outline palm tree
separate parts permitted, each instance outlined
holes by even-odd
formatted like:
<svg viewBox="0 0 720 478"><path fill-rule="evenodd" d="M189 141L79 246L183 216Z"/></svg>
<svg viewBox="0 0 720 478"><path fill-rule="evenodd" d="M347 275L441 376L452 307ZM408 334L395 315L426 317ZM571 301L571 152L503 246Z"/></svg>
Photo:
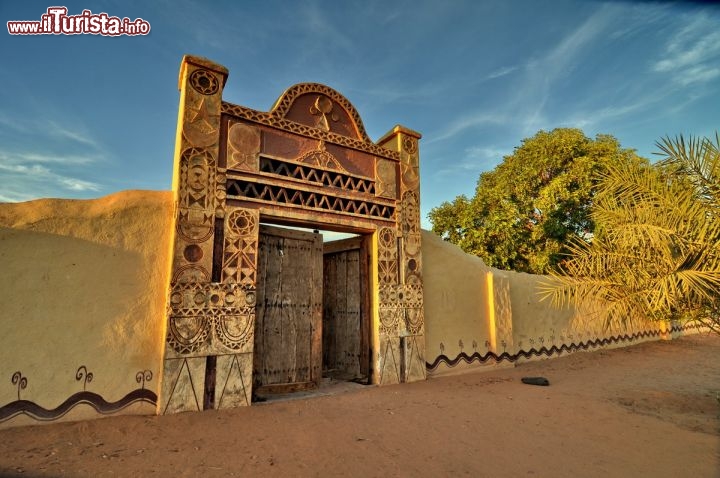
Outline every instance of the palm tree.
<svg viewBox="0 0 720 478"><path fill-rule="evenodd" d="M593 218L599 226L592 241L576 241L558 273L552 273L553 279L542 286L541 297L558 306L574 305L600 311L602 323L607 327L627 326L645 318L661 320L697 321L720 334L720 137L716 133L714 142L708 138L664 138L657 144L664 159L653 165L635 164L620 164L603 173L593 209Z"/></svg>

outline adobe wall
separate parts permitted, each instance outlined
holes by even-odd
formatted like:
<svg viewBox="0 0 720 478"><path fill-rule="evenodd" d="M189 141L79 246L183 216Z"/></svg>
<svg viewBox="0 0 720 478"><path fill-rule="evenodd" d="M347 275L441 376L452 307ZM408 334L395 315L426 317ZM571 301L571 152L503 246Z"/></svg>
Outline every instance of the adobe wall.
<svg viewBox="0 0 720 478"><path fill-rule="evenodd" d="M0 204L0 255L4 269L0 277L0 335L4 338L0 350L0 426L92 418L115 413L154 414L159 389L166 308L172 209L171 192L126 191L94 200L67 200L47 199L15 204Z"/></svg>
<svg viewBox="0 0 720 478"><path fill-rule="evenodd" d="M459 247L444 241L431 232L423 231L423 252L426 275L424 287L426 327L426 360L429 376L456 372L476 367L507 366L523 361L553 357L578 351L592 350L603 347L619 347L650 340L666 339L697 331L691 326L672 326L668 323L644 321L634 327L606 330L593 318L597 316L593 310L578 310L574 308L557 309L538 299L538 288L548 277L499 270L488 267L479 258L465 254Z"/></svg>
<svg viewBox="0 0 720 478"><path fill-rule="evenodd" d="M173 205L171 192L126 191L95 200L64 200L48 199L16 204L0 204L0 257L4 265L0 280L0 333L4 342L0 350L0 427L94 418L114 414L155 414L161 384L162 356L169 276ZM666 339L683 332L666 324L648 323L636 330L603 331L586 322L588 315L574 310L558 310L538 301L535 291L543 277L496 270L427 231L422 230L426 337L426 363L429 376L476 368L512 365L523 360L553 357L576 351L627 345L645 340Z"/></svg>

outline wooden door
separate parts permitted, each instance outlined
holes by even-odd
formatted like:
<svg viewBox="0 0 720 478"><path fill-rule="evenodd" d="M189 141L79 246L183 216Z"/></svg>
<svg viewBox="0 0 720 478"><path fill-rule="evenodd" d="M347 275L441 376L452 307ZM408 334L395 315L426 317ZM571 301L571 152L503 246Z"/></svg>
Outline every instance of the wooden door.
<svg viewBox="0 0 720 478"><path fill-rule="evenodd" d="M323 270L323 374L337 379L365 381L369 378L369 311L368 288L368 252L365 239L361 237L326 243L324 247Z"/></svg>
<svg viewBox="0 0 720 478"><path fill-rule="evenodd" d="M253 384L257 392L288 392L318 386L322 376L322 309L322 236L318 234L261 225L258 252L257 301L253 373Z"/></svg>

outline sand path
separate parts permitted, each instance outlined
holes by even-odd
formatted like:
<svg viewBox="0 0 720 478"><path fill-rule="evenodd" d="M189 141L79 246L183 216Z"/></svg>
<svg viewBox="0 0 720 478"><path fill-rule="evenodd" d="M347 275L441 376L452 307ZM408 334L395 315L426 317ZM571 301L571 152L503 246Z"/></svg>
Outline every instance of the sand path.
<svg viewBox="0 0 720 478"><path fill-rule="evenodd" d="M0 430L0 476L188 476L324 476L623 477L720 477L720 405L715 395L720 391L720 336L701 335L668 342L647 343L627 348L574 354L563 358L523 364L517 367L470 373L399 386L371 387L337 395L258 405L249 408L158 417L115 417L99 420ZM521 384L520 377L539 374L551 380L549 388Z"/></svg>

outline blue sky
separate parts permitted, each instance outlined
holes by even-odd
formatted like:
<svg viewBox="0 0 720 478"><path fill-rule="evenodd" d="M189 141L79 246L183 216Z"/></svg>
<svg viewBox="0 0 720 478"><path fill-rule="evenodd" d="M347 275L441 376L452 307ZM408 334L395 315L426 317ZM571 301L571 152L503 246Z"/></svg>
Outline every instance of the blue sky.
<svg viewBox="0 0 720 478"><path fill-rule="evenodd" d="M223 99L267 112L284 89L298 82L321 82L343 93L359 110L371 139L377 140L397 123L421 132L421 203L424 227L430 227L425 215L433 207L460 194L472 195L480 172L491 170L524 139L543 129L578 126L589 136L604 132L651 158L655 141L668 134L713 135L720 127L720 6L695 3L568 1L271 1L204 2L197 0L64 2L71 15L83 10L149 21L152 30L148 36L123 37L39 35L9 36L4 22L15 20L38 20L51 4L33 1L0 3L3 28L0 44L0 201L21 201L42 197L91 198L126 189L170 189L178 101L177 76L182 54L204 55L231 70Z"/></svg>

